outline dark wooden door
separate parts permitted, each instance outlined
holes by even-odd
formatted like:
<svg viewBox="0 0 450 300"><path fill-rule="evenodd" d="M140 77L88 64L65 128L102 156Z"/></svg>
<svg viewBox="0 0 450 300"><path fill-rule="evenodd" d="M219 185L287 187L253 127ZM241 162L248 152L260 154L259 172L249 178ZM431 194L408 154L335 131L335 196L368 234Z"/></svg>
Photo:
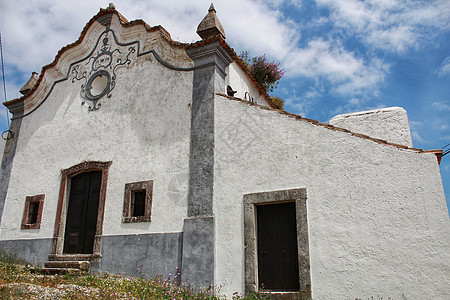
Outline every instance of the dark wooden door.
<svg viewBox="0 0 450 300"><path fill-rule="evenodd" d="M299 278L297 240L296 219L295 202L289 202L289 203L262 205L257 206L258 269L259 287L261 289L276 291L290 291L299 290Z"/></svg>
<svg viewBox="0 0 450 300"><path fill-rule="evenodd" d="M102 171L96 171L94 172L82 173L71 178L71 183L66 223L64 247L64 253L71 253L92 254L98 213L99 197Z"/></svg>

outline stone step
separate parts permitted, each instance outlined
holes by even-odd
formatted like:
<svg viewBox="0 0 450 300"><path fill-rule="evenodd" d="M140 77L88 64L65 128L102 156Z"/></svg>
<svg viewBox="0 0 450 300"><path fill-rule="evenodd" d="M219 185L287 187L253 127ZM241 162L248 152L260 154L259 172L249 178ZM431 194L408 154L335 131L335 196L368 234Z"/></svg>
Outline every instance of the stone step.
<svg viewBox="0 0 450 300"><path fill-rule="evenodd" d="M46 268L48 267L41 268L37 267L33 267L31 268L30 269L31 273L49 275L54 275L58 274L61 275L65 274L72 275L81 275L83 271L79 269L75 268Z"/></svg>
<svg viewBox="0 0 450 300"><path fill-rule="evenodd" d="M91 254L50 254L48 258L50 262L51 261L92 261L95 257Z"/></svg>
<svg viewBox="0 0 450 300"><path fill-rule="evenodd" d="M82 271L89 271L90 267L90 262L88 261L48 261L44 264L46 268L68 268L79 269Z"/></svg>

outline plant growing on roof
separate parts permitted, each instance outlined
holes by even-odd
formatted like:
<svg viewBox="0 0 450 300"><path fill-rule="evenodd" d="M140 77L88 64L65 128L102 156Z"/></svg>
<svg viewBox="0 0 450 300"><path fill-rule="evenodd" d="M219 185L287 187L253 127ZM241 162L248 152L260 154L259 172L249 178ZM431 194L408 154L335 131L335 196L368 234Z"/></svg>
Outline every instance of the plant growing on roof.
<svg viewBox="0 0 450 300"><path fill-rule="evenodd" d="M251 73L255 79L263 88L267 92L272 92L277 86L280 80L285 74L285 69L280 68L280 64L273 61L269 61L266 57L265 54L261 56L257 56L250 59L247 51L243 51L240 55L240 57Z"/></svg>
<svg viewBox="0 0 450 300"><path fill-rule="evenodd" d="M271 96L271 100L274 105L279 109L284 109L284 105L285 101L281 98L277 96L273 96L272 98Z"/></svg>

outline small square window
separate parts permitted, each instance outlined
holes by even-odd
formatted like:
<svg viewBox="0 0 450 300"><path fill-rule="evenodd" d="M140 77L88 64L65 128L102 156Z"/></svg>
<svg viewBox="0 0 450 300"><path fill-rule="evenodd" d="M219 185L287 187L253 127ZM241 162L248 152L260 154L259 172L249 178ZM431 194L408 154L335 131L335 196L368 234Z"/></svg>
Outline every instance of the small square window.
<svg viewBox="0 0 450 300"><path fill-rule="evenodd" d="M39 195L31 196L27 196L26 199L23 217L22 220L21 229L38 229L40 228L43 209L45 194L41 194Z"/></svg>
<svg viewBox="0 0 450 300"><path fill-rule="evenodd" d="M144 181L131 183L127 183L125 186L124 204L123 217L123 223L150 222L151 220L152 193L153 187L153 180L148 181Z"/></svg>

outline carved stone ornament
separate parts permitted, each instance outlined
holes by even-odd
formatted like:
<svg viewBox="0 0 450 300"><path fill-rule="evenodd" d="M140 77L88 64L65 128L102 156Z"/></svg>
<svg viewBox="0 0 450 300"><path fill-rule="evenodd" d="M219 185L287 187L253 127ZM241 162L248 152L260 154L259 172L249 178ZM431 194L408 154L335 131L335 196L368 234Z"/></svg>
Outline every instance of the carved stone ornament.
<svg viewBox="0 0 450 300"><path fill-rule="evenodd" d="M80 96L83 98L82 105L88 102L88 111L93 111L98 110L101 106L100 100L105 96L110 99L112 90L115 88L117 75L116 74L116 69L121 66L131 63L130 55L136 52L136 46L122 46L117 43L113 30L107 30L100 35L94 49L88 57L72 66L71 74L72 82L78 81L82 81Z"/></svg>

